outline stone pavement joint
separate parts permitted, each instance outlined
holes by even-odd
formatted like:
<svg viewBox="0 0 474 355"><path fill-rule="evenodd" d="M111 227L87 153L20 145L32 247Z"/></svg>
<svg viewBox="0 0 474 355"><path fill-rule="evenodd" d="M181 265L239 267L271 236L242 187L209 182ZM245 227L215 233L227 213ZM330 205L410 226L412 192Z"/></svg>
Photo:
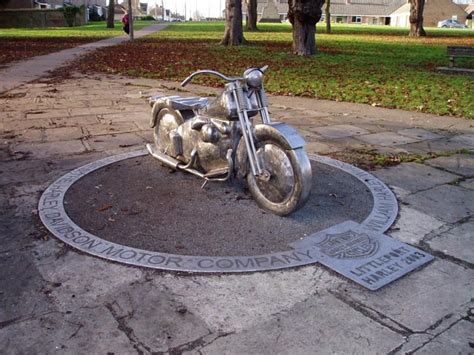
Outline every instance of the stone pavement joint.
<svg viewBox="0 0 474 355"><path fill-rule="evenodd" d="M144 97L155 94L171 95L178 83L100 75L85 77L73 73L71 80L41 84L22 84L0 99L1 146L0 195L0 283L0 342L5 353L50 353L54 351L91 353L180 352L215 354L230 353L387 353L400 354L410 352L471 353L474 282L472 232L474 217L474 191L471 170L474 129L468 120L305 98L269 97L272 115L302 130L312 143L306 147L313 153L338 150L352 151L364 143L369 150L415 153L428 148L439 155L459 148L466 152L419 163L403 163L387 169L376 169L375 174L395 190L401 207L399 219L387 233L394 238L435 253L437 260L379 291L371 293L325 269L314 265L285 271L239 275L186 275L153 271L112 263L79 253L51 238L40 224L36 215L39 196L50 183L72 169L113 154L143 149L144 143L152 140L152 131L147 125L149 108ZM183 96L215 90L191 85ZM72 101L68 91L73 89L81 101ZM390 142L379 140L382 133L393 138ZM379 134L368 143L359 138ZM340 138L323 137L328 132Z"/></svg>

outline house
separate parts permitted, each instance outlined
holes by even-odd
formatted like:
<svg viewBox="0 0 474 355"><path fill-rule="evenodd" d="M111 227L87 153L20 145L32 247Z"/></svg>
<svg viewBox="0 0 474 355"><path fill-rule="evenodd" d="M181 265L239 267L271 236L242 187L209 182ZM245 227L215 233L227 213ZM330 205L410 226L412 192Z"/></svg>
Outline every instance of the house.
<svg viewBox="0 0 474 355"><path fill-rule="evenodd" d="M135 17L139 17L146 16L147 14L147 10L148 4L146 3L142 3L141 4L139 0L132 0L132 12L134 19ZM128 2L129 1L125 0L120 3L120 4L123 8L128 9Z"/></svg>
<svg viewBox="0 0 474 355"><path fill-rule="evenodd" d="M466 22L467 14L461 6L456 4L449 0L426 0L423 15L423 25L426 27L436 27L439 21L450 19L455 19L462 23ZM392 25L402 27L409 27L410 4L404 4L391 15L391 21Z"/></svg>
<svg viewBox="0 0 474 355"><path fill-rule="evenodd" d="M23 9L34 8L34 0L9 0L11 1L6 1L0 2L0 10L9 9Z"/></svg>
<svg viewBox="0 0 474 355"><path fill-rule="evenodd" d="M124 6L119 4L115 3L114 10L114 21L121 21L122 18L127 10Z"/></svg>
<svg viewBox="0 0 474 355"><path fill-rule="evenodd" d="M389 25L403 27L409 27L409 5L407 0L332 0L330 5L331 21L338 23L362 24ZM454 3L450 0L426 0L424 12L424 25L427 27L436 26L438 21L452 18L464 23L466 19L466 13L461 6ZM281 21L287 20L288 4L288 0L257 0L257 12L260 19L263 9L268 1L274 1L278 9ZM243 15L245 16L246 10L245 5L243 8ZM324 9L325 5L323 5L323 18L324 16Z"/></svg>
<svg viewBox="0 0 474 355"><path fill-rule="evenodd" d="M80 15L76 15L75 25L82 25L90 19L92 14L98 15L94 19L102 19L105 17L107 0L4 0L0 2L0 27L5 28L33 28L56 27L63 27L68 25L66 21L63 13L56 10L66 5L86 6L88 11Z"/></svg>
<svg viewBox="0 0 474 355"><path fill-rule="evenodd" d="M474 13L474 4L469 4L471 5L467 5L464 9L466 13L466 19L467 17L466 24L468 27L469 28L474 28L474 23L473 19Z"/></svg>

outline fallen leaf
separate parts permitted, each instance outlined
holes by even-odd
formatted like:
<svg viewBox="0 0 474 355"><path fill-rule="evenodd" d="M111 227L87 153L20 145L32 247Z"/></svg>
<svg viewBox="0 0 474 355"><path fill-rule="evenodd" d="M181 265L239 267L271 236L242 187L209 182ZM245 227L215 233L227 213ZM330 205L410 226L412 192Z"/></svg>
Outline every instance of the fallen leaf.
<svg viewBox="0 0 474 355"><path fill-rule="evenodd" d="M101 206L98 210L98 211L103 212L101 211L105 211L113 207L111 204L105 204Z"/></svg>

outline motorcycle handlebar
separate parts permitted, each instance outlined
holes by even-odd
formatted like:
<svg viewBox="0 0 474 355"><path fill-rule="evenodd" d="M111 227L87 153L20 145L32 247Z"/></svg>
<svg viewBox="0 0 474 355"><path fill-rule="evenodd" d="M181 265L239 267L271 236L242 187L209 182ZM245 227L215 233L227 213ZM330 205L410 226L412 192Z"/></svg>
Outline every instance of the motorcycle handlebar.
<svg viewBox="0 0 474 355"><path fill-rule="evenodd" d="M216 71L210 70L200 70L193 73L184 80L180 85L183 87L189 83L195 75L204 74L215 75L222 79L227 81L230 82L243 79L240 77L228 77Z"/></svg>

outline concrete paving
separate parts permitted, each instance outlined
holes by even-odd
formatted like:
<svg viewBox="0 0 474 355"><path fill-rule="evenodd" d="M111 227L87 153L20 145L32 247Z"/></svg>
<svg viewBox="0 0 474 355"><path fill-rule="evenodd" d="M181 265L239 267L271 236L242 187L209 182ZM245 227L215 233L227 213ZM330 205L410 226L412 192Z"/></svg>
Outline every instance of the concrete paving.
<svg viewBox="0 0 474 355"><path fill-rule="evenodd" d="M147 354L156 353L179 354L260 354L355 353L359 354L402 353L470 353L474 352L473 312L474 276L472 159L474 127L471 120L304 98L270 97L270 110L273 117L292 124L306 135L310 154L353 149L413 153L434 152L444 157L419 163L404 163L388 169L378 169L375 173L396 191L401 208L399 218L387 234L434 254L436 261L376 292L368 291L321 266L313 265L290 270L240 275L187 275L149 270L109 262L76 252L48 234L37 217L37 203L42 192L52 181L76 167L116 153L140 149L153 138L148 126L149 110L144 98L152 94L173 94L176 83L97 74L89 77L78 75L60 82L43 79L33 84L17 82L0 99L1 158L0 179L0 341L3 353L76 354ZM191 86L182 95L194 95L214 89Z"/></svg>

